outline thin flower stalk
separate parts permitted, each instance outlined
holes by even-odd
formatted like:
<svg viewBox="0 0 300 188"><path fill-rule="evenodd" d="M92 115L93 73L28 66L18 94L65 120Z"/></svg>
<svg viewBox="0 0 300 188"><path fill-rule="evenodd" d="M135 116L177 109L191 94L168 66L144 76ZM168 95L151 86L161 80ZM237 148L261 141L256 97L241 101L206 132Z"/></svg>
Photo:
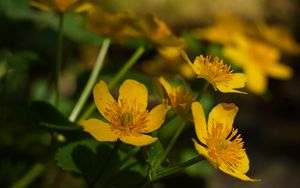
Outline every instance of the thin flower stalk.
<svg viewBox="0 0 300 188"><path fill-rule="evenodd" d="M96 81L103 66L105 58L106 55L110 44L110 39L105 39L103 42L102 46L99 51L99 54L94 67L86 85L78 101L72 111L69 117L69 120L73 122L74 120L75 122L77 118L82 109L86 102L86 101L90 94L94 85L95 85Z"/></svg>

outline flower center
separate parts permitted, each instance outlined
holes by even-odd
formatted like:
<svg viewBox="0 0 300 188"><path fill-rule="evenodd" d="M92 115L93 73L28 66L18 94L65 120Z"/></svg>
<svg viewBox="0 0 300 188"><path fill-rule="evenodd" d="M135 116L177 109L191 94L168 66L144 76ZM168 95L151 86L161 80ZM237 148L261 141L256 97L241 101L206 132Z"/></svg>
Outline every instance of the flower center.
<svg viewBox="0 0 300 188"><path fill-rule="evenodd" d="M196 59L197 65L196 63L198 70L199 68L200 75L197 76L202 77L214 83L221 82L226 82L232 80L232 71L230 65L224 64L222 60L217 57L214 57L213 60L210 56L206 56L205 58L202 56L198 56Z"/></svg>
<svg viewBox="0 0 300 188"><path fill-rule="evenodd" d="M121 99L118 103L116 102L111 103L107 109L105 110L105 114L107 118L107 120L111 123L112 127L112 129L122 135L127 135L139 133L141 129L143 129L146 125L148 121L147 119L148 115L148 110L141 109L142 105L137 102L135 101L137 100L130 101L132 100Z"/></svg>
<svg viewBox="0 0 300 188"><path fill-rule="evenodd" d="M178 86L179 87L172 88L172 89L169 95L171 101L171 105L174 107L176 107L181 104L190 103L193 101L194 101L194 97L180 87Z"/></svg>
<svg viewBox="0 0 300 188"><path fill-rule="evenodd" d="M121 126L125 126L133 122L133 116L131 112L126 112L126 113L122 115L121 120Z"/></svg>
<svg viewBox="0 0 300 188"><path fill-rule="evenodd" d="M243 142L241 137L240 139L240 134L237 135L238 132L237 129L229 128L226 129L224 125L222 123L218 122L214 122L211 131L208 135L207 145L208 149L208 154L215 160L216 164L221 165L228 169L230 171L234 171L240 163L240 160L244 157L243 154L244 149L243 148L244 143Z"/></svg>

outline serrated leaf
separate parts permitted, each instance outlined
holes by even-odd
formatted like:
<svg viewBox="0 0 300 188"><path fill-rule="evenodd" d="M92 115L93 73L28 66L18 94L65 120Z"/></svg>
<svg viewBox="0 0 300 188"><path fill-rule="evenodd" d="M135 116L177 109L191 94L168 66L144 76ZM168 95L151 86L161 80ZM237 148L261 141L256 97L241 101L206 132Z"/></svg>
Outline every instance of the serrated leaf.
<svg viewBox="0 0 300 188"><path fill-rule="evenodd" d="M56 154L55 159L57 161L57 165L64 170L74 172L82 175L86 179L88 183L93 182L100 172L103 165L107 160L111 150L111 145L104 143L98 142L94 140L82 140L80 141L74 142L66 145L60 148Z"/></svg>
<svg viewBox="0 0 300 188"><path fill-rule="evenodd" d="M83 145L89 145L89 147L95 150L94 148L96 147L97 143L91 140L92 141L82 140L84 141L80 141L68 144L58 149L58 151L55 156L55 160L57 161L57 165L63 169L64 170L73 172L77 173L81 173L80 169L77 166L73 159L72 153L74 149L78 146Z"/></svg>

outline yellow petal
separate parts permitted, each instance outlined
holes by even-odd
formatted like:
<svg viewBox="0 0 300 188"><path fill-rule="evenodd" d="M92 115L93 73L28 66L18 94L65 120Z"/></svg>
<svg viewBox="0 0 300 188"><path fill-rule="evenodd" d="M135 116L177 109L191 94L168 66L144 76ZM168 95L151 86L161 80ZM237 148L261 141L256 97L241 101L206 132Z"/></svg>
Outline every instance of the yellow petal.
<svg viewBox="0 0 300 188"><path fill-rule="evenodd" d="M187 64L180 64L179 66L179 70L182 75L186 78L191 79L195 77L195 75L193 69Z"/></svg>
<svg viewBox="0 0 300 188"><path fill-rule="evenodd" d="M249 168L249 159L245 151L243 152L243 156L240 160L240 162L236 168L237 170L238 171L242 173L244 173L248 172Z"/></svg>
<svg viewBox="0 0 300 188"><path fill-rule="evenodd" d="M88 3L86 2L84 3L83 3L76 7L74 10L75 13L90 12L95 10L95 8L93 4L92 3Z"/></svg>
<svg viewBox="0 0 300 188"><path fill-rule="evenodd" d="M246 61L245 60L245 56L243 50L241 50L237 47L230 46L226 46L222 49L222 53L235 64L238 66L242 67L248 62Z"/></svg>
<svg viewBox="0 0 300 188"><path fill-rule="evenodd" d="M231 176L239 179L245 181L257 182L261 180L259 179L253 179L249 177L243 173L239 171L235 171L227 170L226 166L220 165L222 166L218 166L219 169L225 173L230 175Z"/></svg>
<svg viewBox="0 0 300 188"><path fill-rule="evenodd" d="M112 131L111 126L107 123L104 122L97 119L90 119L88 120L82 120L80 121L80 125L82 125L85 131L92 135L97 141L117 141L118 137L118 135L114 132Z"/></svg>
<svg viewBox="0 0 300 188"><path fill-rule="evenodd" d="M262 70L255 66L247 66L247 68L245 68L245 74L246 74L248 79L247 82L246 87L251 91L256 94L264 94L267 88L267 78L265 74Z"/></svg>
<svg viewBox="0 0 300 188"><path fill-rule="evenodd" d="M171 85L163 78L165 77L160 77L159 80L160 84L164 87L168 95L169 94L170 94L172 89Z"/></svg>
<svg viewBox="0 0 300 188"><path fill-rule="evenodd" d="M268 67L268 70L267 71L270 76L274 78L283 79L287 79L291 78L293 74L293 70L291 68L284 64L278 63L275 64L271 65L272 66Z"/></svg>
<svg viewBox="0 0 300 188"><path fill-rule="evenodd" d="M104 112L105 112L106 109L109 108L110 105L116 102L112 95L111 95L105 82L101 80L94 88L93 92L94 98L95 103L99 112L106 118L107 118Z"/></svg>
<svg viewBox="0 0 300 188"><path fill-rule="evenodd" d="M131 135L133 134L129 135L125 136L125 135L120 136L120 140L125 143L136 146L143 146L148 145L156 141L158 139L156 138L148 135L140 134Z"/></svg>
<svg viewBox="0 0 300 188"><path fill-rule="evenodd" d="M196 140L192 139L193 143L194 141L194 146L197 151L200 155L202 155L207 159L209 159L210 158L208 152L207 148L199 144L198 144Z"/></svg>
<svg viewBox="0 0 300 188"><path fill-rule="evenodd" d="M241 92L243 91L234 90L237 88L241 88L245 87L245 86L247 79L246 75L242 73L233 73L232 76L232 80L228 81L224 84L225 83L216 83L216 85L217 89L224 93L239 93L246 94L246 92Z"/></svg>
<svg viewBox="0 0 300 188"><path fill-rule="evenodd" d="M156 83L157 87L156 85L157 91L159 95L162 99L164 103L169 104L171 103L171 98L170 100L169 94L171 91L171 87L169 83L162 77L160 77Z"/></svg>
<svg viewBox="0 0 300 188"><path fill-rule="evenodd" d="M234 121L234 119L238 110L238 107L233 103L221 103L217 105L211 110L211 111L208 118L208 132L212 132L211 131L215 122L216 121L222 124L223 125L225 130L230 129L231 129Z"/></svg>
<svg viewBox="0 0 300 188"><path fill-rule="evenodd" d="M202 105L198 102L193 102L192 105L192 111L194 122L194 123L196 134L199 140L204 144L206 144L207 133L207 129L206 120L204 112Z"/></svg>
<svg viewBox="0 0 300 188"><path fill-rule="evenodd" d="M40 3L33 0L31 0L29 1L30 5L33 5L31 6L35 7L44 11L50 11L48 12L54 11L53 8L54 7L51 7L45 3Z"/></svg>
<svg viewBox="0 0 300 188"><path fill-rule="evenodd" d="M195 59L194 63L191 62L188 57L186 53L187 52L185 52L182 50L180 50L180 52L185 61L189 64L195 73L195 74L199 75L197 74L200 74L200 71L195 64L196 61L197 59L198 58L200 57L196 57L196 60Z"/></svg>
<svg viewBox="0 0 300 188"><path fill-rule="evenodd" d="M149 113L147 119L148 121L145 128L144 128L139 132L143 133L147 133L152 132L160 128L163 123L165 120L166 113L167 113L170 108L171 107L165 104L160 104L153 108Z"/></svg>
<svg viewBox="0 0 300 188"><path fill-rule="evenodd" d="M159 54L168 60L175 61L176 61L180 58L180 54L179 50L180 48L176 46L162 46L157 48Z"/></svg>
<svg viewBox="0 0 300 188"><path fill-rule="evenodd" d="M141 105L140 108L141 111L146 110L146 109L148 102L148 93L147 89L143 84L138 82L134 80L129 79L125 81L124 82L120 87L119 92L119 96L118 101L120 105L122 99L123 101L124 99L133 102L134 100L137 104Z"/></svg>

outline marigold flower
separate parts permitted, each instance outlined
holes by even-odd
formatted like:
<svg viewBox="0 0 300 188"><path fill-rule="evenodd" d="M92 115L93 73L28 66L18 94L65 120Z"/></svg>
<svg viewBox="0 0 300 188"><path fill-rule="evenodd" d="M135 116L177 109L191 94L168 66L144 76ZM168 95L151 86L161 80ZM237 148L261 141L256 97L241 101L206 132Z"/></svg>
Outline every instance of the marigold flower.
<svg viewBox="0 0 300 188"><path fill-rule="evenodd" d="M232 15L222 14L217 19L212 25L205 28L198 28L193 31L193 35L195 38L208 40L209 41L222 44L228 44L232 43L235 37L240 35L244 35L249 33L253 33L253 28L249 27L249 24L244 21L236 16Z"/></svg>
<svg viewBox="0 0 300 188"><path fill-rule="evenodd" d="M194 122L196 134L201 144L200 144L195 140L193 138L194 145L199 154L203 155L214 167L236 178L246 181L250 181L254 182L260 180L250 178L245 174L249 169L249 160L244 148L244 143L242 139L240 134L238 134L238 130L233 128L232 125L234 121L235 116L238 110L238 108L235 104L231 103L222 103L215 106L209 114L208 121L207 123L202 105L198 102L194 102L192 105L192 111Z"/></svg>
<svg viewBox="0 0 300 188"><path fill-rule="evenodd" d="M159 81L165 92L161 92L164 94L162 94L165 101L172 107L176 114L183 115L183 116L187 114L187 113L190 109L192 103L195 99L195 97L193 96L186 90L182 87L179 86L173 87L167 82L167 80L160 76Z"/></svg>
<svg viewBox="0 0 300 188"><path fill-rule="evenodd" d="M65 12L73 8L77 7L83 3L83 0L29 0L29 2L31 5L44 11L55 12Z"/></svg>
<svg viewBox="0 0 300 188"><path fill-rule="evenodd" d="M147 72L149 74L157 76L168 73L169 74L178 74L178 73L186 78L190 79L195 77L194 73L190 66L186 63L182 61L182 58L180 53L179 50L185 48L184 46L177 47L173 46L162 46L157 48L157 52L159 53L154 56L154 57L143 62L142 67L143 71Z"/></svg>
<svg viewBox="0 0 300 188"><path fill-rule="evenodd" d="M96 85L93 91L94 99L98 110L108 122L105 122L94 118L87 120L82 120L80 123L86 132L90 133L96 140L101 141L116 142L119 138L122 142L136 146L142 146L150 144L157 140L157 138L147 135L146 134L154 131L160 128L165 119L165 115L170 107L165 104L158 105L149 112L147 109L148 92L146 87L142 84L134 80L125 80L120 87L118 101L116 101L110 93L105 82L101 81Z"/></svg>
<svg viewBox="0 0 300 188"><path fill-rule="evenodd" d="M259 22L261 23L258 23L258 28L260 32L260 33L263 37L265 39L270 43L273 45L274 45L279 48L285 52L292 54L299 54L300 52L300 44L295 41L292 35L288 29L280 25L267 25L267 24L263 22Z"/></svg>
<svg viewBox="0 0 300 188"><path fill-rule="evenodd" d="M101 35L112 37L122 41L123 40L141 39L145 38L152 42L157 46L180 46L183 44L183 40L175 35L173 33L166 23L154 15L149 13L140 16L127 11L119 11L115 13L108 12L99 6L95 6L90 5L83 8L87 13L86 17L88 26L90 30Z"/></svg>
<svg viewBox="0 0 300 188"><path fill-rule="evenodd" d="M224 64L223 61L216 57L212 58L210 56L204 57L201 55L196 57L193 63L190 61L187 55L184 51L181 51L182 55L185 60L192 68L197 77L206 79L210 84L212 84L215 90L218 90L224 93L241 93L245 94L245 92L234 90L237 88L243 88L245 85L247 79L244 73L234 73L231 69L230 65Z"/></svg>
<svg viewBox="0 0 300 188"><path fill-rule="evenodd" d="M269 76L274 78L283 79L289 79L293 74L292 69L288 66L284 64L279 62L280 56L281 56L280 51L276 48L260 41L259 40L249 39L245 37L238 37L235 44L236 45L226 46L223 48L222 53L235 64L241 67L248 78L247 83L247 88L251 91L256 94L263 94L267 89L267 77Z"/></svg>

